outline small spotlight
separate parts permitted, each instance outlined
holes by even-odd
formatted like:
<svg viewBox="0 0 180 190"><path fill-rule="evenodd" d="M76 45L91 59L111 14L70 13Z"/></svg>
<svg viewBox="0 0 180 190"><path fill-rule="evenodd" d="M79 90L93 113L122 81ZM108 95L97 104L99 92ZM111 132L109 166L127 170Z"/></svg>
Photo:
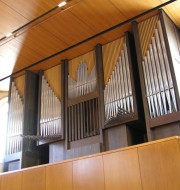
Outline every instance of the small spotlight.
<svg viewBox="0 0 180 190"><path fill-rule="evenodd" d="M12 33L9 33L4 36L9 37L13 35Z"/></svg>
<svg viewBox="0 0 180 190"><path fill-rule="evenodd" d="M58 7L62 7L68 3L65 1L61 2L58 6Z"/></svg>

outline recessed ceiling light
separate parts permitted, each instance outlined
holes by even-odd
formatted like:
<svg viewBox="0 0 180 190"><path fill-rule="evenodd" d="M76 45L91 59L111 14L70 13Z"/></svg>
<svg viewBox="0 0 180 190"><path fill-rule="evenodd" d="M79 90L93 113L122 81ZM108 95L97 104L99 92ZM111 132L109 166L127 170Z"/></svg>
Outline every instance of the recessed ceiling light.
<svg viewBox="0 0 180 190"><path fill-rule="evenodd" d="M9 33L4 36L9 37L13 35L12 33Z"/></svg>
<svg viewBox="0 0 180 190"><path fill-rule="evenodd" d="M61 7L67 4L66 1L61 2L58 6L59 7Z"/></svg>

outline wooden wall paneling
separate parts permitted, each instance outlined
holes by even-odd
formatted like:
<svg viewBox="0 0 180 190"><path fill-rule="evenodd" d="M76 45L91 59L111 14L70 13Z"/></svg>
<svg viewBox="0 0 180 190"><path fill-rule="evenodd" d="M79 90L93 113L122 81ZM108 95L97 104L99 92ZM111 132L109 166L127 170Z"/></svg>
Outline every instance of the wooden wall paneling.
<svg viewBox="0 0 180 190"><path fill-rule="evenodd" d="M6 174L1 177L1 189L4 190L21 190L22 178L22 172L20 171L18 172L17 172Z"/></svg>
<svg viewBox="0 0 180 190"><path fill-rule="evenodd" d="M137 151L137 148L133 148L128 150L116 152L115 153L107 154L103 155L104 166L105 184L105 189L108 190L117 190L121 189L130 190L142 190L141 181L141 179L139 167L139 163Z"/></svg>
<svg viewBox="0 0 180 190"><path fill-rule="evenodd" d="M73 190L73 176L72 163L71 161L69 162L62 163L51 165L46 167L46 190L57 190L61 189L68 190Z"/></svg>
<svg viewBox="0 0 180 190"><path fill-rule="evenodd" d="M45 190L46 186L46 170L45 166L43 167L39 167L26 170L23 170L22 173L22 190Z"/></svg>
<svg viewBox="0 0 180 190"><path fill-rule="evenodd" d="M180 161L179 163L180 157L180 151L178 142L178 138L174 139L161 142L143 146L142 147L138 147L138 151L140 167L141 176L142 180L142 184L143 190L148 190L171 189L175 189L173 190L179 189L180 185Z"/></svg>
<svg viewBox="0 0 180 190"><path fill-rule="evenodd" d="M98 156L96 157L92 157L73 161L73 184L74 190L90 190L94 189L103 190L105 189L104 184L104 178L103 167L103 163L102 156Z"/></svg>

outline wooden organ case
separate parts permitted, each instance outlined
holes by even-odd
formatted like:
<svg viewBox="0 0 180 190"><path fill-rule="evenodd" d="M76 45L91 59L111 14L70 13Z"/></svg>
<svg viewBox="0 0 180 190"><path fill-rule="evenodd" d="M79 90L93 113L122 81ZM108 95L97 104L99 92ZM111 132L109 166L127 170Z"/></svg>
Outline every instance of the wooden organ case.
<svg viewBox="0 0 180 190"><path fill-rule="evenodd" d="M180 82L179 78L180 68L180 37L179 30L166 14L160 9L159 14L138 24L134 22L133 25L134 32L137 51L138 61L140 74L143 99L148 137L149 140L154 140L175 135L180 135L180 110L179 112L180 104L180 97L179 99L180 91Z"/></svg>
<svg viewBox="0 0 180 190"><path fill-rule="evenodd" d="M9 95L9 110L8 119L7 134L6 153L4 161L4 171L9 171L13 170L32 166L37 165L41 163L41 158L40 153L36 146L36 142L31 140L25 137L32 135L36 135L37 115L37 75L26 70L26 74L11 80Z"/></svg>
<svg viewBox="0 0 180 190"><path fill-rule="evenodd" d="M13 79L11 83L9 95L9 115L7 135L7 145L5 161L5 171L22 168L48 162L53 162L101 152L136 144L146 141L146 133L145 124L147 129L148 140L153 140L175 135L180 135L180 80L179 76L180 64L180 36L179 31L163 11L158 14L138 24L133 21L132 25L134 37L128 32L122 37L102 46L101 44L96 45L94 49L87 53L71 60L62 60L60 64L50 69L44 71L40 71L38 75L27 71L23 76Z"/></svg>
<svg viewBox="0 0 180 190"><path fill-rule="evenodd" d="M135 48L133 39L130 33L126 33L125 36L103 46L103 56L104 78L105 87L104 90L104 106L105 110L104 119L104 132L105 146L107 150L109 150L121 147L127 146L138 143L143 142L145 133L144 126L143 115L142 100L140 88L139 79L137 68L137 62L135 52Z"/></svg>

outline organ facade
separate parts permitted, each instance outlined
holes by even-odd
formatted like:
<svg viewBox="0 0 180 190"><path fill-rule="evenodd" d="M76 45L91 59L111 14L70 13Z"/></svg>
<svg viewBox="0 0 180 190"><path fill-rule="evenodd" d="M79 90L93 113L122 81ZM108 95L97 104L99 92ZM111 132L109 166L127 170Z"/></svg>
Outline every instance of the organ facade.
<svg viewBox="0 0 180 190"><path fill-rule="evenodd" d="M164 12L161 9L157 14L139 23L132 22L130 30L124 33L124 35L113 41L104 45L98 44L91 51L70 60L65 59L60 60L60 64L50 69L33 73L28 71L21 77L12 78L9 93L9 115L7 131L7 144L4 171L8 171L45 163L68 159L137 144L149 141L180 134L180 113L179 109L180 105L179 93L180 88L178 71L180 71L180 37L179 30Z"/></svg>

